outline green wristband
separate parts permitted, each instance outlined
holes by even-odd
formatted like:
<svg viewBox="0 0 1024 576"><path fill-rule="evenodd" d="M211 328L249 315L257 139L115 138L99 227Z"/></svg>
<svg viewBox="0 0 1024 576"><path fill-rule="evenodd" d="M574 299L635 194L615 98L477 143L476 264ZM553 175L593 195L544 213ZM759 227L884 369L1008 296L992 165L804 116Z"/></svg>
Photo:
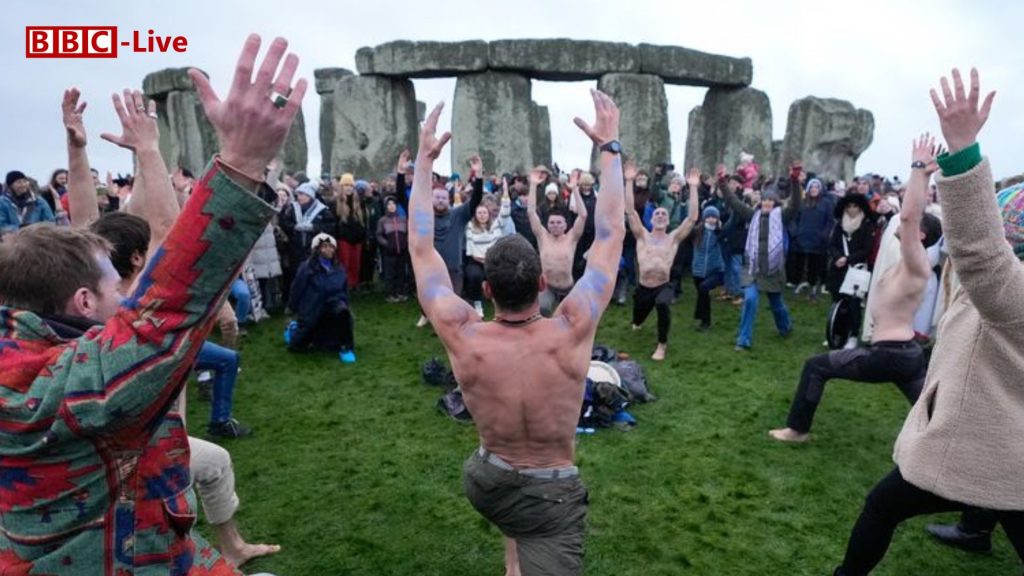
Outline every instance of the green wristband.
<svg viewBox="0 0 1024 576"><path fill-rule="evenodd" d="M942 176L949 177L956 176L968 172L982 162L982 157L979 144L975 143L953 154L945 153L941 155L937 158L937 162L942 172Z"/></svg>

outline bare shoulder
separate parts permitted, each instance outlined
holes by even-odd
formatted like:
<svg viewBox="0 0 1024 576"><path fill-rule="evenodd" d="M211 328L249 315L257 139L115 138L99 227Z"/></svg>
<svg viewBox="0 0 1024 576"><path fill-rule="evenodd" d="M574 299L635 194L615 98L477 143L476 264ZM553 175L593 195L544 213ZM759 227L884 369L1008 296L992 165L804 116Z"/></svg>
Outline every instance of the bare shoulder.
<svg viewBox="0 0 1024 576"><path fill-rule="evenodd" d="M586 272L575 285L569 294L562 302L551 320L563 322L568 329L573 333L575 338L593 338L598 323L610 299L615 279L610 277L599 269L588 268Z"/></svg>

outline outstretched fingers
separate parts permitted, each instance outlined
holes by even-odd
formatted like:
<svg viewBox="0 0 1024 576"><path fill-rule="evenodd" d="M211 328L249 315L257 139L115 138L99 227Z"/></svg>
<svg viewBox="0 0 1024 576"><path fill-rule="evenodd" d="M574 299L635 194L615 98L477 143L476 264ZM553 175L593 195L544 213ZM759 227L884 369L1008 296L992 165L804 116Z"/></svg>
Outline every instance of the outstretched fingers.
<svg viewBox="0 0 1024 576"><path fill-rule="evenodd" d="M290 52L285 58L284 63L273 85L273 91L285 97L290 95L292 81L298 66L299 60L298 56Z"/></svg>
<svg viewBox="0 0 1024 576"><path fill-rule="evenodd" d="M112 96L112 100L115 111L122 125L126 125L129 121L129 117L122 102L121 98L118 94L114 93Z"/></svg>
<svg viewBox="0 0 1024 576"><path fill-rule="evenodd" d="M943 76L940 80L940 83L943 94L945 104L946 108L951 107L955 104L955 100L947 78Z"/></svg>
<svg viewBox="0 0 1024 576"><path fill-rule="evenodd" d="M261 92L269 92L273 80L283 57L287 49L288 43L284 38L278 37L273 40L270 46L253 84L255 88Z"/></svg>
<svg viewBox="0 0 1024 576"><path fill-rule="evenodd" d="M934 89L930 89L930 96L937 113L941 116L945 112L946 108L945 106L939 97L937 91Z"/></svg>
<svg viewBox="0 0 1024 576"><path fill-rule="evenodd" d="M190 68L188 73L195 87L201 103L208 116L210 115L210 111L220 102L207 77L201 72L194 68Z"/></svg>
<svg viewBox="0 0 1024 576"><path fill-rule="evenodd" d="M959 69L953 68L951 73L953 80L955 98L959 102L965 101L967 98L963 81ZM976 99L971 103L976 105Z"/></svg>
<svg viewBox="0 0 1024 576"><path fill-rule="evenodd" d="M441 112L444 106L443 100L436 105L427 117L424 123L423 130L431 134L435 133Z"/></svg>
<svg viewBox="0 0 1024 576"><path fill-rule="evenodd" d="M295 87L291 91L287 101L283 109L285 113L285 118L289 127L292 123L299 110L303 99L308 87L308 83L306 79L302 78L296 83Z"/></svg>
<svg viewBox="0 0 1024 576"><path fill-rule="evenodd" d="M596 139L594 132L591 126L585 121L579 117L575 117L573 120L574 124L582 130L587 136L593 140Z"/></svg>
<svg viewBox="0 0 1024 576"><path fill-rule="evenodd" d="M261 39L259 35L255 34L250 34L247 38L240 56L236 64L235 74L233 79L231 92L236 93L240 93L248 89L252 82L252 76L255 65L255 61L261 44ZM195 75L193 79L195 82Z"/></svg>
<svg viewBox="0 0 1024 576"><path fill-rule="evenodd" d="M983 125L987 121L996 92L992 90L986 97L982 104L979 114L980 119Z"/></svg>

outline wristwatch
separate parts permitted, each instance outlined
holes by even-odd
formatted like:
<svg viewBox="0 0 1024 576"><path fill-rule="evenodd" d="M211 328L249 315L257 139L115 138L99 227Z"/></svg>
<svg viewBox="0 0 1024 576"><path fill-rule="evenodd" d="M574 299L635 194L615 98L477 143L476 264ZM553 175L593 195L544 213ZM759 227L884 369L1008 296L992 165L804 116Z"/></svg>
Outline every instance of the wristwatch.
<svg viewBox="0 0 1024 576"><path fill-rule="evenodd" d="M618 140L612 140L602 144L598 149L603 152L608 152L614 154L621 154L622 149L621 144Z"/></svg>
<svg viewBox="0 0 1024 576"><path fill-rule="evenodd" d="M926 167L926 163L920 160L919 160L912 162L911 167L913 169L925 169Z"/></svg>

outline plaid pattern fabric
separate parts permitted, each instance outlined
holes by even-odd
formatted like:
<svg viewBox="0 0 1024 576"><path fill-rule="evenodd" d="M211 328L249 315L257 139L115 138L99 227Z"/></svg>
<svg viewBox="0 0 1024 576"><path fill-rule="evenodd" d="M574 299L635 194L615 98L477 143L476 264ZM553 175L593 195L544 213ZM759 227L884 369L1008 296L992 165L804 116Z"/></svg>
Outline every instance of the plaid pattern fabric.
<svg viewBox="0 0 1024 576"><path fill-rule="evenodd" d="M274 211L212 166L198 184L180 217L138 281L137 289L106 324L92 328L76 339L63 339L33 312L0 307L0 574L79 574L121 576L133 574L239 574L191 532L196 510L189 471L189 447L183 420L171 409L230 284Z"/></svg>

